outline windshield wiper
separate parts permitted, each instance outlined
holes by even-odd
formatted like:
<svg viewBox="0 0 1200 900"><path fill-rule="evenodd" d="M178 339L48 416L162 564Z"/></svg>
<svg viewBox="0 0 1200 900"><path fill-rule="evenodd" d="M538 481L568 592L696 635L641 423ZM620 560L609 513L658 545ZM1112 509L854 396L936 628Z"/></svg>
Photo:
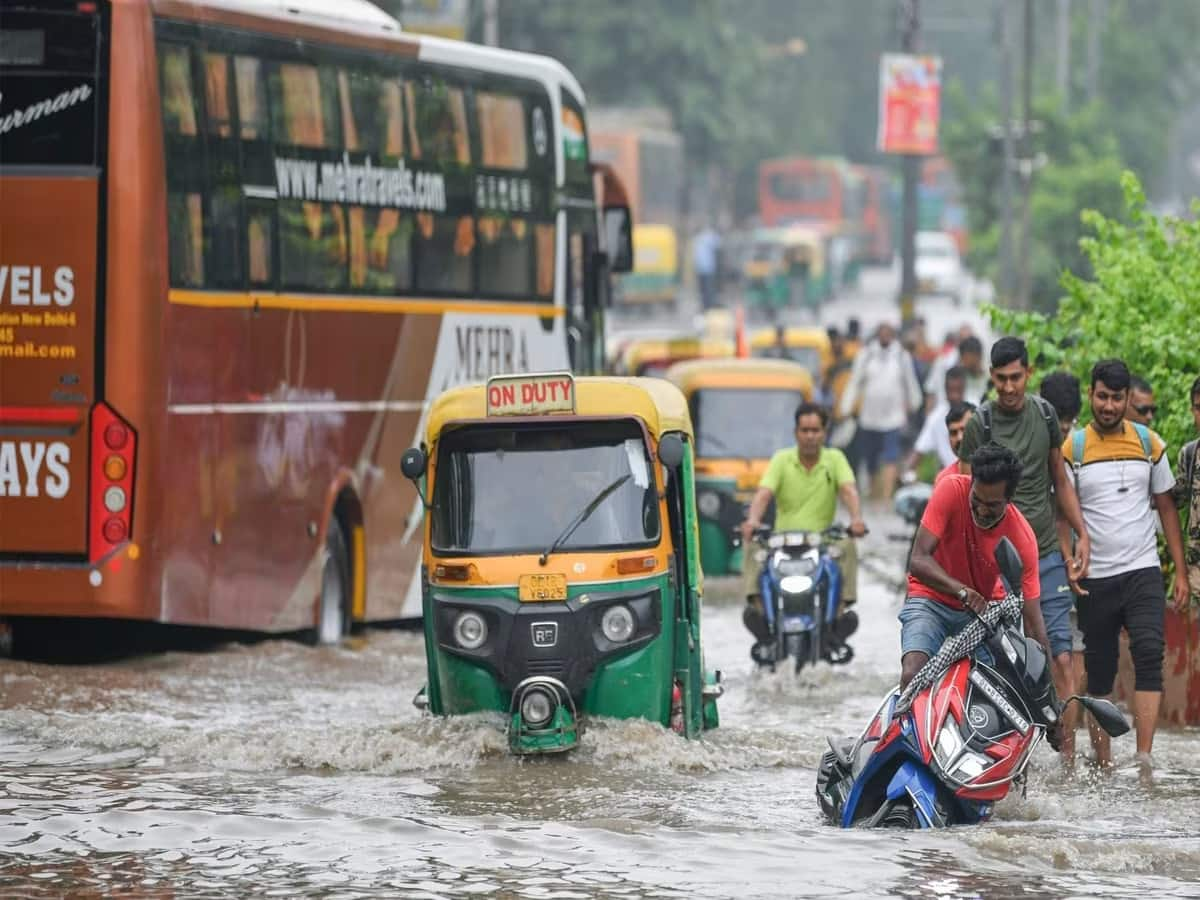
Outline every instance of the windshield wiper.
<svg viewBox="0 0 1200 900"><path fill-rule="evenodd" d="M627 473L605 487L596 496L567 526L564 530L539 557L539 564L544 566L550 555L558 550L571 536L596 510L610 495L631 478L631 474Z"/></svg>

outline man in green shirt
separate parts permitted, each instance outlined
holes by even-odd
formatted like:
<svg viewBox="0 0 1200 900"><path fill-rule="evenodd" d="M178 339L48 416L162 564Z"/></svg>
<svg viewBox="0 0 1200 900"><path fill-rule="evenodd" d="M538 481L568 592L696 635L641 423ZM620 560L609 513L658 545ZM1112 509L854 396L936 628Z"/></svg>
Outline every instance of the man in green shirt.
<svg viewBox="0 0 1200 900"><path fill-rule="evenodd" d="M857 537L866 533L853 471L841 450L825 446L828 411L818 404L805 402L798 407L795 416L796 447L783 449L774 454L762 478L741 528L744 551L743 573L747 605L743 620L760 644L769 643L771 636L762 608L758 587L758 567L750 557L751 536L762 524L762 518L774 498L776 508L774 531L823 531L833 523L839 496L851 516L850 533ZM856 555L853 539L841 542L842 553L838 560L842 575L842 610L856 603L857 574Z"/></svg>
<svg viewBox="0 0 1200 900"><path fill-rule="evenodd" d="M969 459L979 447L991 441L1014 451L1022 463L1022 474L1012 501L1034 530L1038 544L1041 610L1052 653L1052 674L1060 699L1073 695L1071 608L1074 604L1071 588L1088 575L1090 544L1072 479L1061 452L1061 430L1056 411L1047 400L1026 391L1030 369L1028 352L1023 340L1010 336L999 339L992 347L990 372L997 399L985 402L968 423L958 454L962 473L970 474ZM1068 760L1074 760L1073 731L1064 732L1061 754ZM1069 543L1071 530L1078 536L1073 550ZM1058 514L1070 528L1057 528Z"/></svg>

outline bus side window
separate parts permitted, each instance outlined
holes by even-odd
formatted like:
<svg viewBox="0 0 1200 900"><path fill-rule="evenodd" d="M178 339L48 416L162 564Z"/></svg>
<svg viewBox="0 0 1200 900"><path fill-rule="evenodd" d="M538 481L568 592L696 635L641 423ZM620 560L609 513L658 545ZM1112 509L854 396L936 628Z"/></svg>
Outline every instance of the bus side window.
<svg viewBox="0 0 1200 900"><path fill-rule="evenodd" d="M165 42L158 45L159 71L168 190L167 195L168 254L169 279L172 286L197 287L204 285L204 272L203 159L202 149L198 137L199 116L191 51L187 46Z"/></svg>
<svg viewBox="0 0 1200 900"><path fill-rule="evenodd" d="M226 54L208 52L203 54L205 85L205 107L208 133L221 138L228 138L232 136L232 115L230 99L229 58Z"/></svg>
<svg viewBox="0 0 1200 900"><path fill-rule="evenodd" d="M269 136L266 91L261 61L253 57L237 56L234 61L238 114L240 137L244 140L267 140Z"/></svg>
<svg viewBox="0 0 1200 900"><path fill-rule="evenodd" d="M480 291L485 296L512 296L527 297L531 294L532 242L529 221L523 218L499 216L480 216L478 220L480 280Z"/></svg>
<svg viewBox="0 0 1200 900"><path fill-rule="evenodd" d="M473 290L473 266L476 241L473 217L468 215L459 216L437 215L427 212L420 212L415 215L416 225L414 252L416 259L416 285L418 290L449 294L470 294Z"/></svg>
<svg viewBox="0 0 1200 900"><path fill-rule="evenodd" d="M524 104L520 97L492 92L476 91L475 96L476 115L479 126L481 153L481 165L485 167L525 171L528 165L528 151L526 137L526 120Z"/></svg>
<svg viewBox="0 0 1200 900"><path fill-rule="evenodd" d="M410 82L405 85L409 103L411 156L441 166L450 164L467 165L471 162L465 99L461 88L452 86L435 77L429 77L419 83Z"/></svg>
<svg viewBox="0 0 1200 900"><path fill-rule="evenodd" d="M333 149L339 146L339 121L335 73L330 69L322 69L310 64L282 63L276 67L271 79L272 107L276 142L304 147Z"/></svg>

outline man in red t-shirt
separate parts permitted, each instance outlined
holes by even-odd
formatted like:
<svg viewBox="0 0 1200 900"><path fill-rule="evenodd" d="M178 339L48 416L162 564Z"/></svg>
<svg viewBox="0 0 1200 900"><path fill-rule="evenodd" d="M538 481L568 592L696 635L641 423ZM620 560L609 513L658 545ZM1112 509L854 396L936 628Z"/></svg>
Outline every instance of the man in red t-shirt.
<svg viewBox="0 0 1200 900"><path fill-rule="evenodd" d="M937 484L922 517L911 556L908 595L900 613L902 656L902 688L924 665L946 639L964 629L988 602L1002 600L1005 594L993 553L1001 538L1007 537L1014 544L1023 564L1021 591L1024 598L1024 621L1026 633L1050 650L1038 599L1040 592L1037 540L1030 525L1011 501L1022 472L1022 463L1012 451L992 442L978 449L971 459L972 475L948 475Z"/></svg>

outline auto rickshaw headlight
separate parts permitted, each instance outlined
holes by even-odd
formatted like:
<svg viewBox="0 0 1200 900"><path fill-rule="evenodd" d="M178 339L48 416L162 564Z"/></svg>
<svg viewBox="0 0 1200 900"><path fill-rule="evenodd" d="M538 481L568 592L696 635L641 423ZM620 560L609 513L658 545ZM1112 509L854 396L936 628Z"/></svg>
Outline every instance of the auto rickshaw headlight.
<svg viewBox="0 0 1200 900"><path fill-rule="evenodd" d="M476 650L486 642L488 635L488 628L485 619L478 613L471 611L463 611L456 617L453 627L453 635L459 646L467 650Z"/></svg>
<svg viewBox="0 0 1200 900"><path fill-rule="evenodd" d="M531 689L525 695L521 703L521 716L530 726L540 726L548 722L553 714L555 704L553 700L545 691L537 689Z"/></svg>
<svg viewBox="0 0 1200 900"><path fill-rule="evenodd" d="M635 620L632 612L626 605L618 604L612 606L605 611L601 619L601 630L605 638L613 643L624 643L631 638L635 630Z"/></svg>
<svg viewBox="0 0 1200 900"><path fill-rule="evenodd" d="M697 498L697 506L699 513L707 518L715 518L719 515L721 506L720 497L716 491L706 490L698 493Z"/></svg>

